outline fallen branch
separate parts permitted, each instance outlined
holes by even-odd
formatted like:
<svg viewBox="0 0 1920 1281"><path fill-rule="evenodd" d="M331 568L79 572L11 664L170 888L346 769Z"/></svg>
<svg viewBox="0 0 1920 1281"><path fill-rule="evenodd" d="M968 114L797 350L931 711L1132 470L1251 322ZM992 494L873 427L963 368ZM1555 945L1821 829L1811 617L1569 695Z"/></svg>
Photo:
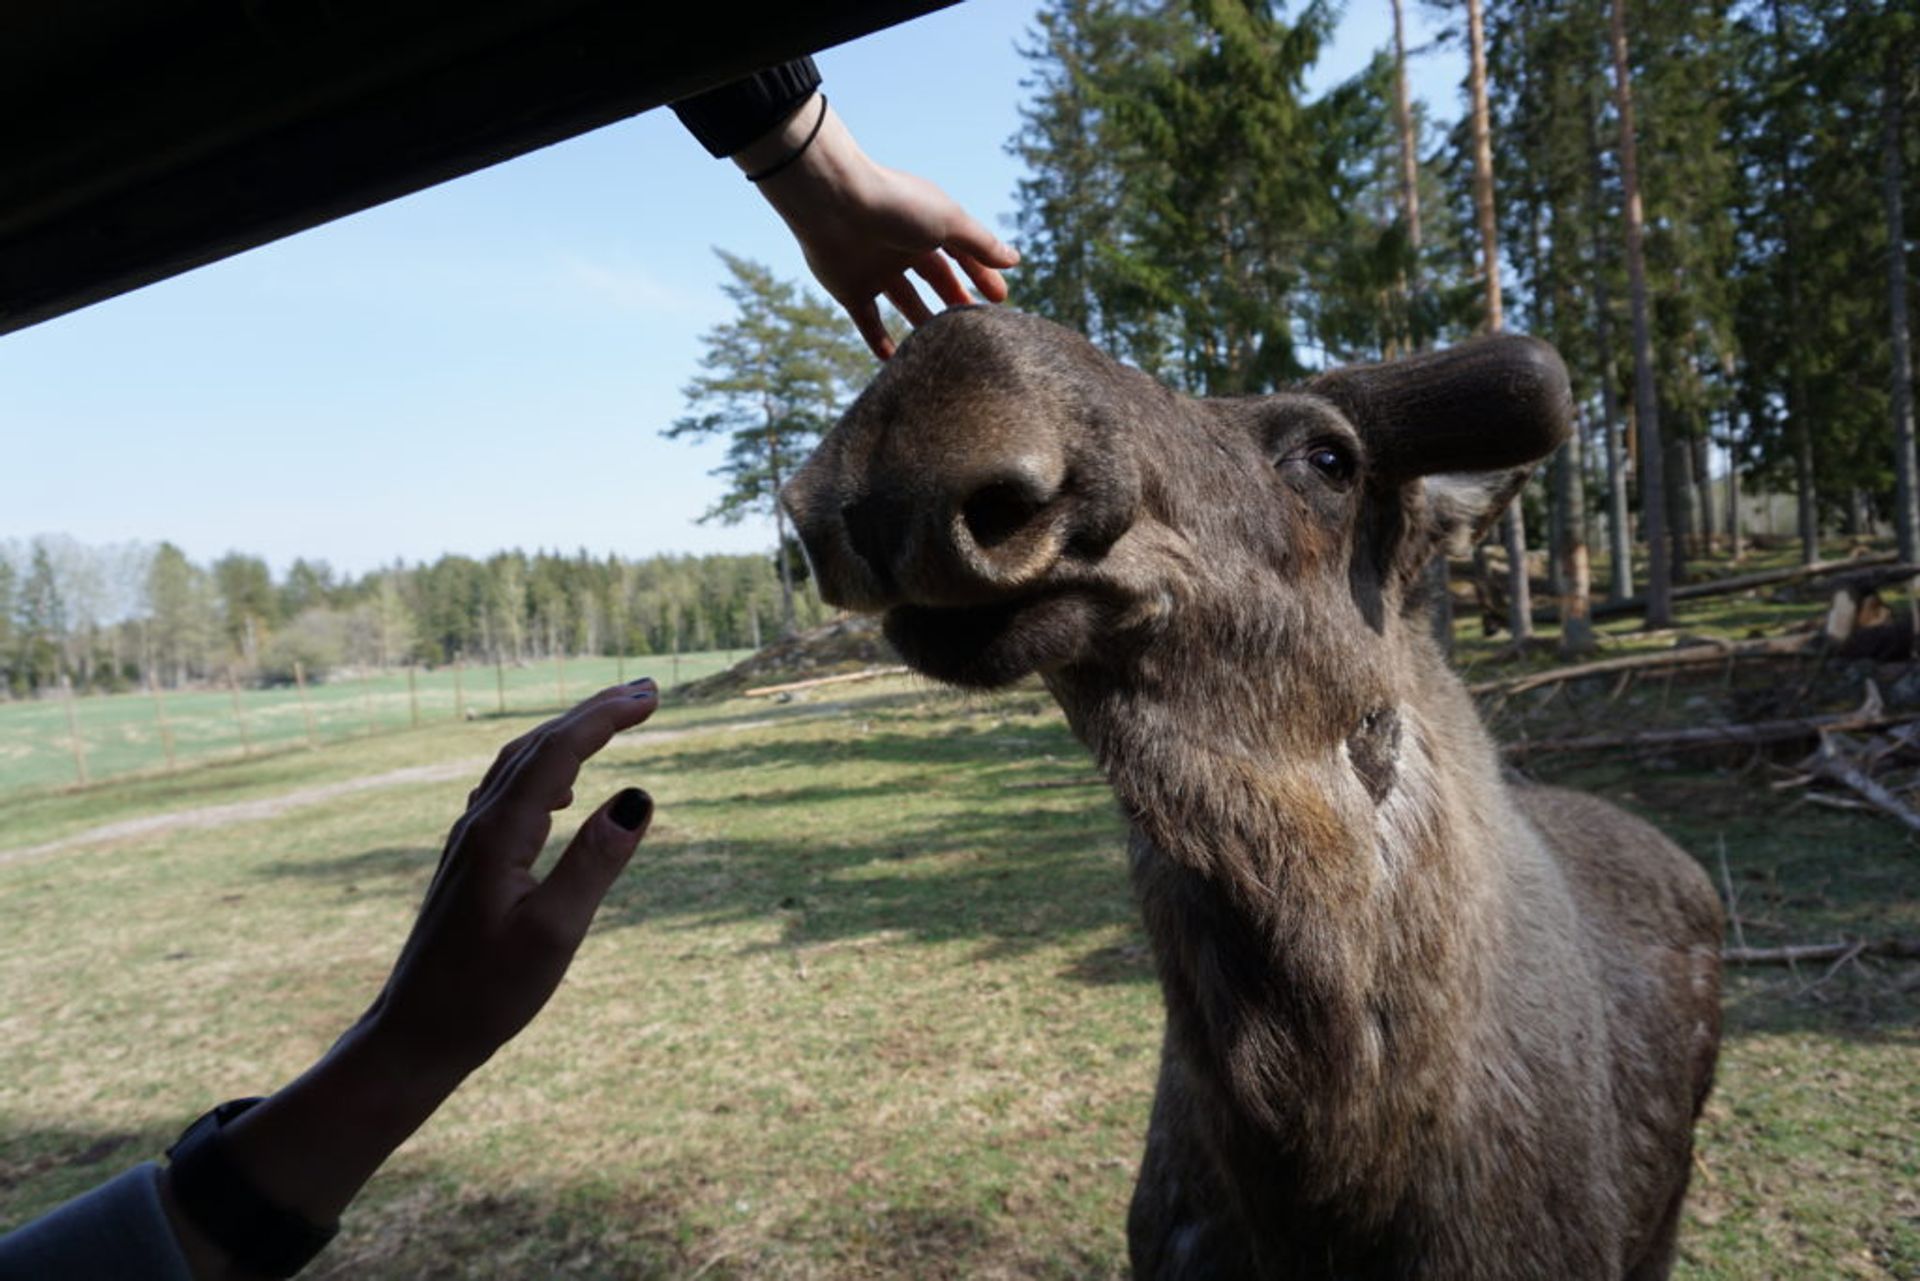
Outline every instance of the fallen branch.
<svg viewBox="0 0 1920 1281"><path fill-rule="evenodd" d="M1821 733L1872 730L1920 719L1920 714L1910 711L1887 713L1876 710L1869 712L1857 711L1824 716L1613 735L1597 735L1515 742L1502 746L1508 758L1614 749L1645 750L1694 750L1719 747L1753 747L1819 737Z"/></svg>
<svg viewBox="0 0 1920 1281"><path fill-rule="evenodd" d="M1920 832L1920 815L1884 786L1874 780L1857 766L1834 751L1823 735L1822 749L1807 765L1816 773L1844 785L1875 809L1892 817L1912 831Z"/></svg>
<svg viewBox="0 0 1920 1281"><path fill-rule="evenodd" d="M1805 944L1774 947L1727 947L1722 950L1722 963L1732 965L1787 965L1815 961L1837 961L1853 955L1901 959L1920 959L1920 938L1895 938L1866 942L1857 940L1823 944Z"/></svg>
<svg viewBox="0 0 1920 1281"><path fill-rule="evenodd" d="M1819 641L1817 634L1808 633L1740 643L1711 643L1685 646L1669 650L1604 659L1525 675L1478 683L1469 687L1470 693L1477 695L1498 692L1514 694L1552 684L1611 673L1675 668L1738 661L1745 658L1793 657L1808 653Z"/></svg>
<svg viewBox="0 0 1920 1281"><path fill-rule="evenodd" d="M746 689L743 697L761 697L837 684L857 682L906 673L910 670L903 665L892 665L786 683Z"/></svg>
<svg viewBox="0 0 1920 1281"><path fill-rule="evenodd" d="M1670 594L1672 601L1691 600L1813 579L1875 567L1896 565L1897 553L1888 552L1853 558L1751 573L1674 587ZM1595 620L1644 613L1647 605L1644 595L1593 602L1589 616ZM1902 573L1887 571L1886 582L1920 574L1920 566L1898 566ZM1535 621L1546 622L1557 621L1557 609L1534 610Z"/></svg>

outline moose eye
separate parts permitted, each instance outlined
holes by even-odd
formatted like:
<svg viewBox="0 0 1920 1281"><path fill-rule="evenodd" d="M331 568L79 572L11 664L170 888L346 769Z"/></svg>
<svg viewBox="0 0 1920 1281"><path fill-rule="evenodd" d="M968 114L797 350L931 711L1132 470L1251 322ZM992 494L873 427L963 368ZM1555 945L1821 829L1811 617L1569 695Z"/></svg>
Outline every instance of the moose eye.
<svg viewBox="0 0 1920 1281"><path fill-rule="evenodd" d="M1318 472L1330 483L1338 487L1345 487L1353 480L1356 469L1355 461L1349 452L1335 444L1323 443L1310 447L1305 454L1305 461Z"/></svg>

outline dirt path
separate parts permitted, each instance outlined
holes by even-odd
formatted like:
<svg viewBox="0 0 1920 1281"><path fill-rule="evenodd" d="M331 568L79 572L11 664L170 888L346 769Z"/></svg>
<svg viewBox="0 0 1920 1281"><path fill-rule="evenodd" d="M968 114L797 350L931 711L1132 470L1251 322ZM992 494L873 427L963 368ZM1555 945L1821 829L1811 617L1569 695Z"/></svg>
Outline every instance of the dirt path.
<svg viewBox="0 0 1920 1281"><path fill-rule="evenodd" d="M290 812L362 792L481 776L493 757L475 756L428 765L407 767L244 801L140 817L106 824L38 845L0 850L0 867L79 847L184 830L203 830L275 818ZM779 723L836 714L844 710L843 704L831 704L807 711L724 724L652 731L633 741L640 744L665 743L696 735L747 732Z"/></svg>

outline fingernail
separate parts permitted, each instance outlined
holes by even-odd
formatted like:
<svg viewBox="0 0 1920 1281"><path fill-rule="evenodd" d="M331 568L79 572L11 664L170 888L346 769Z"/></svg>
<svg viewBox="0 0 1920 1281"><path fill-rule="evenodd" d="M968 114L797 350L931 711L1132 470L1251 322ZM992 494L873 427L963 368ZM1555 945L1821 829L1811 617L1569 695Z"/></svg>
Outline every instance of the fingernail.
<svg viewBox="0 0 1920 1281"><path fill-rule="evenodd" d="M628 831L637 831L647 824L653 810L653 799L643 790L636 788L626 788L615 796L608 814L617 825Z"/></svg>
<svg viewBox="0 0 1920 1281"><path fill-rule="evenodd" d="M642 677L628 683L629 687L635 691L631 696L636 699L658 697L658 688L656 682L650 677Z"/></svg>

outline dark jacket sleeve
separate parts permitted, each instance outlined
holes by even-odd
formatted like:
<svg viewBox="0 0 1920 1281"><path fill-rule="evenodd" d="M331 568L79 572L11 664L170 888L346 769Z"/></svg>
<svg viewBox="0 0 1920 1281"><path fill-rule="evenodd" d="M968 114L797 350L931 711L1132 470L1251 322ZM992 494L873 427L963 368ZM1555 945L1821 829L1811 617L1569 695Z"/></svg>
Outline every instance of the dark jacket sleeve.
<svg viewBox="0 0 1920 1281"><path fill-rule="evenodd" d="M139 1278L143 1281L191 1281L191 1273L160 1200L158 1165L148 1161L7 1234L0 1237L0 1278L10 1281L57 1278L61 1281L112 1281Z"/></svg>
<svg viewBox="0 0 1920 1281"><path fill-rule="evenodd" d="M811 56L762 70L745 78L673 103L672 109L697 140L716 158L727 157L783 122L809 98L821 84L821 77Z"/></svg>

